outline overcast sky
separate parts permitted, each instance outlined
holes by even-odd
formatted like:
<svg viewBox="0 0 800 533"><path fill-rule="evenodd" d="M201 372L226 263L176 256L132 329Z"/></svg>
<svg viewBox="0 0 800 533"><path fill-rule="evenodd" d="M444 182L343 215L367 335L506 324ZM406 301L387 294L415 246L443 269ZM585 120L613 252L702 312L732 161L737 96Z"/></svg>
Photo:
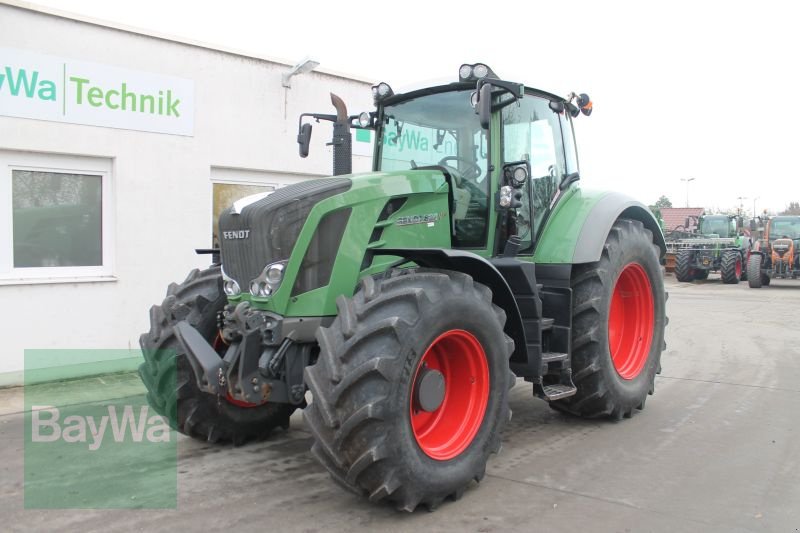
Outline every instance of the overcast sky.
<svg viewBox="0 0 800 533"><path fill-rule="evenodd" d="M484 61L501 77L564 95L572 91L589 93L594 103L594 115L576 119L583 187L619 189L651 204L663 193L677 206L686 205L686 185L681 179L696 178L689 186L690 205L726 209L742 204L751 213L755 197L757 211L783 209L789 201L800 201L800 185L796 162L800 138L799 35L793 2L760 1L586 2L459 2L404 0L394 2L309 0L262 2L239 0L216 2L161 0L112 1L104 0L36 0L40 4L134 26L294 61L310 56L324 67L391 83L395 87L445 76L455 80L460 63Z"/></svg>

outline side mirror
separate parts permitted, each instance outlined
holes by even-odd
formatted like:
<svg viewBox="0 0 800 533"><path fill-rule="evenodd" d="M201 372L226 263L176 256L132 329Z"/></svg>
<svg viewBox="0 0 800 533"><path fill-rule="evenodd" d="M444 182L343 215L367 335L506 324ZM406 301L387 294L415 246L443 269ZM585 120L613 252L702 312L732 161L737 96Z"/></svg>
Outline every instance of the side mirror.
<svg viewBox="0 0 800 533"><path fill-rule="evenodd" d="M492 85L488 83L484 83L481 87L479 96L478 107L479 120L482 128L487 130L491 127Z"/></svg>
<svg viewBox="0 0 800 533"><path fill-rule="evenodd" d="M581 93L578 97L576 102L579 108L580 108L580 112L587 116L591 115L592 111L592 103L590 98L586 93Z"/></svg>
<svg viewBox="0 0 800 533"><path fill-rule="evenodd" d="M310 141L312 130L312 123L305 123L300 127L300 131L297 138L297 141L299 145L299 153L300 157L305 158L309 155L309 149Z"/></svg>

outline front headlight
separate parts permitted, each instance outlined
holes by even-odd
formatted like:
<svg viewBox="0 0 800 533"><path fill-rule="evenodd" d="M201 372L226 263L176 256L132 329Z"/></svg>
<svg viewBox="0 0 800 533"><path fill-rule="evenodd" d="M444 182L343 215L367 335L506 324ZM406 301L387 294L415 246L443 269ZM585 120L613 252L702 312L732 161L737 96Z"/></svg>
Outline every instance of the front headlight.
<svg viewBox="0 0 800 533"><path fill-rule="evenodd" d="M266 272L266 280L268 283L277 287L282 280L284 274L285 268L285 263L282 262L273 264L267 267Z"/></svg>
<svg viewBox="0 0 800 533"><path fill-rule="evenodd" d="M231 278L225 273L224 268L221 268L221 273L223 280L223 289L224 293L228 296L235 296L241 293L241 288L235 280Z"/></svg>
<svg viewBox="0 0 800 533"><path fill-rule="evenodd" d="M284 260L267 265L256 279L252 280L249 287L251 295L264 298L270 296L278 289L283 278L287 261Z"/></svg>
<svg viewBox="0 0 800 533"><path fill-rule="evenodd" d="M261 297L267 297L272 294L272 290L270 286L266 282L262 281L254 281L250 285L250 291L251 295Z"/></svg>

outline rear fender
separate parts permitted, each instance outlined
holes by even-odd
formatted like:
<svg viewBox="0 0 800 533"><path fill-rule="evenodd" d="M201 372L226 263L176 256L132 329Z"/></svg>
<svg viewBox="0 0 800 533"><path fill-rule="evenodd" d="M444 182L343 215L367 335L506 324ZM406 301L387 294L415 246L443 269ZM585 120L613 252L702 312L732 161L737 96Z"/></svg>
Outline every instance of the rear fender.
<svg viewBox="0 0 800 533"><path fill-rule="evenodd" d="M665 240L657 220L645 205L621 193L588 191L574 188L556 206L554 211L549 218L539 239L533 261L538 264L576 264L596 262L600 259L606 239L615 221L621 218L637 220L652 232L654 243L661 249L660 260L664 265L666 250Z"/></svg>

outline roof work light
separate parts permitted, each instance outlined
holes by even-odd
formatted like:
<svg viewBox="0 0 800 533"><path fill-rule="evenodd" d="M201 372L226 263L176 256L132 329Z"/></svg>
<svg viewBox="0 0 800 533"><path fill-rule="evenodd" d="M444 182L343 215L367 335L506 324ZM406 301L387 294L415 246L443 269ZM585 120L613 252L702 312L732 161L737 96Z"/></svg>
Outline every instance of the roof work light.
<svg viewBox="0 0 800 533"><path fill-rule="evenodd" d="M459 69L459 81L463 82L468 81L475 81L486 78L497 78L496 74L486 65L482 63L478 63L474 64L463 64Z"/></svg>

